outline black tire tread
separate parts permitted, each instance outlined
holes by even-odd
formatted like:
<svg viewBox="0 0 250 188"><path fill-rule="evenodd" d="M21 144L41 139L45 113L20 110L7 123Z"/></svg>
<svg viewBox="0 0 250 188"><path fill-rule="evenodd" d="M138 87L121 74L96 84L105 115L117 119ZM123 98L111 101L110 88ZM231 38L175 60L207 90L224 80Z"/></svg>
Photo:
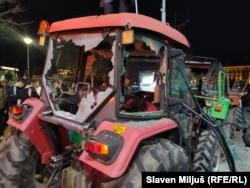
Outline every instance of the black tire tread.
<svg viewBox="0 0 250 188"><path fill-rule="evenodd" d="M192 163L192 170L196 172L211 172L212 170L212 161L215 150L218 143L218 141L216 138L215 134L211 131L206 131L206 130L201 133L195 152L194 150L194 157Z"/></svg>
<svg viewBox="0 0 250 188"><path fill-rule="evenodd" d="M164 172L185 171L189 171L189 167L188 158L183 148L165 139L159 139L154 143L141 146L138 151L126 174L119 178L107 183L103 183L101 187L104 188L116 187L123 188L141 188L141 181L137 181L141 179L141 172L153 171L156 172Z"/></svg>
<svg viewBox="0 0 250 188"><path fill-rule="evenodd" d="M32 179L32 173L34 176L35 163L36 158L37 159L38 155L36 151L31 143L23 133L18 132L15 134L13 134L7 137L1 142L0 147L0 187L23 188L34 188L35 186L34 181L34 177Z"/></svg>

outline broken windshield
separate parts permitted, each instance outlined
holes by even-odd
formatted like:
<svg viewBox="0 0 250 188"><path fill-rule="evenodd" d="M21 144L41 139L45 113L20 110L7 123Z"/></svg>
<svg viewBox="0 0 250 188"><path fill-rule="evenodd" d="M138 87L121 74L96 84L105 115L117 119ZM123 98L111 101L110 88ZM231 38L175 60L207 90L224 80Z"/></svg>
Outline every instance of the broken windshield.
<svg viewBox="0 0 250 188"><path fill-rule="evenodd" d="M69 118L78 122L84 122L92 113L113 91L114 79L113 61L114 57L114 49L113 45L116 39L116 33L111 33L103 38L102 33L66 34L68 33L61 35L54 40L50 40L49 48L50 48L47 58L43 79L45 79L44 83L46 83L45 88L46 93L49 99L50 105L54 114L63 118Z"/></svg>

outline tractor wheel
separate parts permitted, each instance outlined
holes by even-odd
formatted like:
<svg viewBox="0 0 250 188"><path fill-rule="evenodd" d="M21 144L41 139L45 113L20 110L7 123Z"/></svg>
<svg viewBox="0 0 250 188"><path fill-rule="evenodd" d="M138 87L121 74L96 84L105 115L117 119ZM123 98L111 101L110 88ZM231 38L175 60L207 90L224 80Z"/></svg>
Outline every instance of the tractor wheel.
<svg viewBox="0 0 250 188"><path fill-rule="evenodd" d="M45 188L47 184L43 184L37 181L37 176L36 169L40 161L39 154L37 150L33 146L24 133L20 132L21 131L16 131L15 133L8 136L1 141L0 148L0 187L23 188ZM39 167L40 171L42 168L42 164Z"/></svg>
<svg viewBox="0 0 250 188"><path fill-rule="evenodd" d="M215 135L214 132L210 131L203 131L199 137L198 142L198 143L194 152L194 155L192 163L192 170L195 172L217 172L221 170L228 170L228 167L225 161L226 160L224 156L218 140Z"/></svg>
<svg viewBox="0 0 250 188"><path fill-rule="evenodd" d="M242 119L241 114L241 109L238 107L233 107L231 108L230 108L227 116L225 120L224 119L224 123L231 122L236 124L241 123ZM223 127L225 131L227 137L231 139L235 138L235 133L237 129L237 127L236 126L232 124L228 124Z"/></svg>
<svg viewBox="0 0 250 188"><path fill-rule="evenodd" d="M149 142L151 143L146 143L139 148L126 174L119 178L114 180L107 181L102 183L102 188L114 188L118 187L123 188L127 187L136 188L142 188L141 181L137 181L142 178L141 172L153 171L156 172L164 172L189 171L189 165L188 158L183 149L179 146L165 139L159 139Z"/></svg>

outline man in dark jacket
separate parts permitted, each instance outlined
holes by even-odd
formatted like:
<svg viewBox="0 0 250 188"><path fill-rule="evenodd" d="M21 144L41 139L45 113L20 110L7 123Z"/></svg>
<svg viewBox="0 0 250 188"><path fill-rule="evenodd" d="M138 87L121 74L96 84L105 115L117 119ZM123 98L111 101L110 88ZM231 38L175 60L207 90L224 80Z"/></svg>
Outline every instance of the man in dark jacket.
<svg viewBox="0 0 250 188"><path fill-rule="evenodd" d="M250 106L250 87L248 86L246 90L246 91L245 95L241 98L242 102L242 107L241 111L242 119L243 124L244 124L248 123L246 121L245 113L246 114L247 107Z"/></svg>

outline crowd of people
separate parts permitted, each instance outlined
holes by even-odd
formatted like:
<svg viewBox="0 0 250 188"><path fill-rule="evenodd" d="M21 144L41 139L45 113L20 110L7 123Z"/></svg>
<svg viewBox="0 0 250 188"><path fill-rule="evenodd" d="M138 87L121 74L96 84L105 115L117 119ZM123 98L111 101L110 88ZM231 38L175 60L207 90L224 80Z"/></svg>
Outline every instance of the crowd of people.
<svg viewBox="0 0 250 188"><path fill-rule="evenodd" d="M4 75L0 78L0 141L3 137L4 132L7 127L7 121L11 115L11 108L16 105L22 104L27 98L40 98L41 88L40 84L38 80L34 81L30 78L22 78L14 83L13 84L12 75L7 73L8 74Z"/></svg>

